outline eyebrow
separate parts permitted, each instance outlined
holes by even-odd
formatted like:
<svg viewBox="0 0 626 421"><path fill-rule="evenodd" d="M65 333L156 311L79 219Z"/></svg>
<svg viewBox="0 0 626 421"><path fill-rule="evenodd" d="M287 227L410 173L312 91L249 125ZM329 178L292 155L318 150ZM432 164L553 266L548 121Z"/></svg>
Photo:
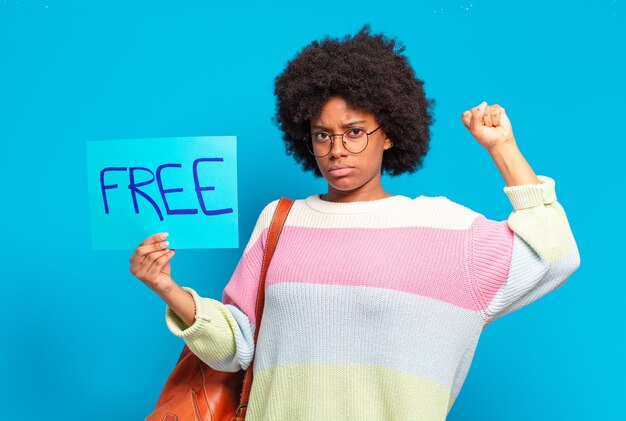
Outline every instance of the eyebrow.
<svg viewBox="0 0 626 421"><path fill-rule="evenodd" d="M347 128L356 125L364 123L368 123L366 122L368 121L362 120L358 121L354 121L347 123L342 126L342 128ZM312 125L311 128L314 129L320 129L329 130L328 128L320 125Z"/></svg>

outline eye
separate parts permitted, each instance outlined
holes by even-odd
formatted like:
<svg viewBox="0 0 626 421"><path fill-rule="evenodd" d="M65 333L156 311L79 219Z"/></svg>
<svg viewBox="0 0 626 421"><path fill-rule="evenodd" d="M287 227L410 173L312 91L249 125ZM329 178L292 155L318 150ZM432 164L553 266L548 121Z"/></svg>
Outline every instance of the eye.
<svg viewBox="0 0 626 421"><path fill-rule="evenodd" d="M362 129L358 128L352 128L354 129L350 129L347 134L349 138L357 138L361 137L364 133L364 132Z"/></svg>
<svg viewBox="0 0 626 421"><path fill-rule="evenodd" d="M313 136L313 140L320 141L324 141L328 139L329 137L328 133L324 132L316 132L318 133L313 133L312 138Z"/></svg>

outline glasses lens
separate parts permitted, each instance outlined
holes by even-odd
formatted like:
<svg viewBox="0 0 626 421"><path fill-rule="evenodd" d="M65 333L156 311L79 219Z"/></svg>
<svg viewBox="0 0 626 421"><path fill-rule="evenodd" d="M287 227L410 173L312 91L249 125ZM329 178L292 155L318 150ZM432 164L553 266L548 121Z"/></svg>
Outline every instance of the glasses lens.
<svg viewBox="0 0 626 421"><path fill-rule="evenodd" d="M330 137L327 133L319 132L318 133L314 133L305 137L305 141L307 148L312 155L319 157L327 156L330 151L331 147Z"/></svg>
<svg viewBox="0 0 626 421"><path fill-rule="evenodd" d="M352 153L359 153L363 151L367 146L368 138L367 134L364 129L357 128L348 129L343 135L344 145L347 150Z"/></svg>

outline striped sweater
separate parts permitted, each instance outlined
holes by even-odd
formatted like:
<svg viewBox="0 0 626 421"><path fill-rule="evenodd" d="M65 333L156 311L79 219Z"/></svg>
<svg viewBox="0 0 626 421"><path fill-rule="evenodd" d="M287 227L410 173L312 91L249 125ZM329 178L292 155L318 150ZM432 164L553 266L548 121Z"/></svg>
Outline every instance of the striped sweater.
<svg viewBox="0 0 626 421"><path fill-rule="evenodd" d="M296 200L287 218L267 274L265 306L257 346L254 350L253 334L257 324L254 311L264 247L271 218L279 200L272 201L263 210L220 301L199 296L193 288L183 287L195 298L196 321L189 327L166 305L166 323L169 330L184 341L195 354L213 368L233 372L248 367L254 352L254 378L246 420L253 421L414 420L445 420L465 380L482 330L492 321L526 305L560 286L580 265L580 257L565 212L556 198L554 180L546 176L537 176L542 183L503 187L514 209L505 221L494 221L443 196L414 198L398 195L377 200L345 203L323 201L318 194Z"/></svg>

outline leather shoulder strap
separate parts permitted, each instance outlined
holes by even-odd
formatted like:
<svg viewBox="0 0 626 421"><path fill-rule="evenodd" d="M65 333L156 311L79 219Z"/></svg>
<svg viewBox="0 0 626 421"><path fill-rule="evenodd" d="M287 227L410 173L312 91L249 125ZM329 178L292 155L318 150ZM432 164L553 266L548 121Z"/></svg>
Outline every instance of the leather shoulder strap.
<svg viewBox="0 0 626 421"><path fill-rule="evenodd" d="M269 227L266 242L257 295L256 306L255 310L256 322L254 337L255 350L260 327L264 304L265 294L265 280L268 267L270 263L285 221L294 201L285 197L281 197L278 204ZM254 359L254 354L244 378L243 387L239 406L237 410L236 420L244 419L248 402L252 381L252 370Z"/></svg>
<svg viewBox="0 0 626 421"><path fill-rule="evenodd" d="M258 338L260 322L261 322L264 305L265 291L265 280L268 268L276 248L279 237L290 209L293 204L293 200L282 197L278 204L269 227L263 261L261 271L256 303L255 314L257 323L254 334L254 339L255 347Z"/></svg>

